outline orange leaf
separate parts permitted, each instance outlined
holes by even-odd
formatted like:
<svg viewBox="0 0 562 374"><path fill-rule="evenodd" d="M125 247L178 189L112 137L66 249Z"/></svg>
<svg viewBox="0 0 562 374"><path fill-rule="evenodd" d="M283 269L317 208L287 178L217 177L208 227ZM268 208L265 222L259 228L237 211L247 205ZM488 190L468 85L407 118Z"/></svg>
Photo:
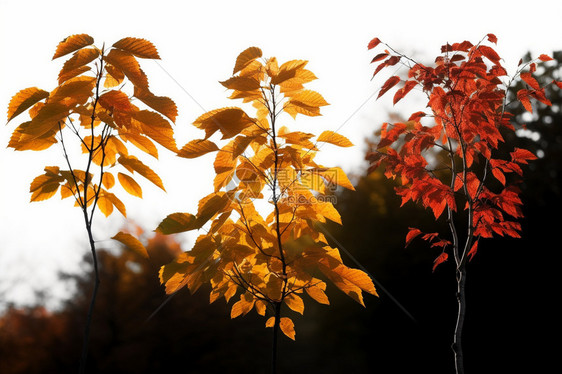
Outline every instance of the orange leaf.
<svg viewBox="0 0 562 374"><path fill-rule="evenodd" d="M408 235L407 233L405 247L407 247L414 238L423 233L422 232L422 231L416 228L414 228L410 227L409 230Z"/></svg>
<svg viewBox="0 0 562 374"><path fill-rule="evenodd" d="M448 255L446 252L442 252L434 261L432 271L435 271L436 267L440 264L444 262L448 259Z"/></svg>
<svg viewBox="0 0 562 374"><path fill-rule="evenodd" d="M142 189L135 180L131 177L125 174L119 172L118 177L119 181L122 186L129 194L142 198Z"/></svg>
<svg viewBox="0 0 562 374"><path fill-rule="evenodd" d="M368 47L369 50L375 48L381 42L378 37L377 39L376 37L369 42Z"/></svg>
<svg viewBox="0 0 562 374"><path fill-rule="evenodd" d="M94 43L94 39L90 36L86 34L75 34L77 35L72 35L66 38L58 44L56 51L52 59L55 59Z"/></svg>
<svg viewBox="0 0 562 374"><path fill-rule="evenodd" d="M491 61L494 63L498 63L500 60L500 58L496 51L490 47L482 45L478 47L478 50L486 57Z"/></svg>
<svg viewBox="0 0 562 374"><path fill-rule="evenodd" d="M150 42L144 39L131 37L126 37L113 44L113 48L118 48L125 51L130 53L135 56L140 58L155 59L160 59L157 51L154 45Z"/></svg>
<svg viewBox="0 0 562 374"><path fill-rule="evenodd" d="M522 80L528 84L531 87L536 90L540 89L540 85L539 84L533 76L529 72L525 72L520 74Z"/></svg>
<svg viewBox="0 0 562 374"><path fill-rule="evenodd" d="M112 237L111 239L117 240L123 244L128 248L132 250L143 257L148 258L149 256L147 251L143 244L136 238L130 234L122 232L119 233Z"/></svg>
<svg viewBox="0 0 562 374"><path fill-rule="evenodd" d="M197 139L191 141L183 146L182 149L178 151L177 155L184 158L195 158L201 156L210 152L218 151L219 149L217 145L209 140L201 139Z"/></svg>
<svg viewBox="0 0 562 374"><path fill-rule="evenodd" d="M545 54L541 54L538 58L540 58L538 59L544 62L553 60L553 58Z"/></svg>
<svg viewBox="0 0 562 374"><path fill-rule="evenodd" d="M246 67L248 65L254 60L262 56L262 50L257 47L249 47L238 55L233 72L235 74Z"/></svg>
<svg viewBox="0 0 562 374"><path fill-rule="evenodd" d="M396 76L392 76L383 84L377 97L377 99L381 97L383 95L390 89L398 83L400 82L400 77Z"/></svg>
<svg viewBox="0 0 562 374"><path fill-rule="evenodd" d="M290 318L286 317L281 317L279 326L282 332L288 337L293 340L295 340L295 335L296 335L293 322Z"/></svg>
<svg viewBox="0 0 562 374"><path fill-rule="evenodd" d="M33 105L49 96L49 92L43 90L36 87L31 87L26 89L21 90L11 98L10 102L8 106L8 122L15 117L20 114Z"/></svg>

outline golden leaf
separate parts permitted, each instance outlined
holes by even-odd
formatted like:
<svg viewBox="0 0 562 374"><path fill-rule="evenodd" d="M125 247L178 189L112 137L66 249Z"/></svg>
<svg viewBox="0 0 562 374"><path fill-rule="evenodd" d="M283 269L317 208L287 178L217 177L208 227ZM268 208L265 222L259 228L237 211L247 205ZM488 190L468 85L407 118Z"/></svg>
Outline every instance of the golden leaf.
<svg viewBox="0 0 562 374"><path fill-rule="evenodd" d="M244 68L254 60L262 56L262 50L257 47L249 47L238 55L233 72L235 74Z"/></svg>
<svg viewBox="0 0 562 374"><path fill-rule="evenodd" d="M118 178L121 185L129 194L142 198L142 189L135 180L131 177L125 174L119 172L118 174Z"/></svg>
<svg viewBox="0 0 562 374"><path fill-rule="evenodd" d="M147 179L160 188L165 191L162 181L158 175L151 169L139 160L134 156L129 156L121 155L117 160L120 164L133 170L137 172Z"/></svg>
<svg viewBox="0 0 562 374"><path fill-rule="evenodd" d="M155 59L160 59L157 50L153 44L149 41L144 39L131 37L126 37L113 44L113 48L118 48L122 50L130 53L135 56L140 58Z"/></svg>
<svg viewBox="0 0 562 374"><path fill-rule="evenodd" d="M304 303L301 297L293 293L287 296L284 300L288 307L294 311L299 313L302 315L304 312Z"/></svg>
<svg viewBox="0 0 562 374"><path fill-rule="evenodd" d="M59 43L57 47L54 55L52 59L56 59L57 58L65 55L92 44L94 43L94 39L90 36L86 34L76 34L68 37Z"/></svg>
<svg viewBox="0 0 562 374"><path fill-rule="evenodd" d="M119 70L130 80L133 85L142 89L148 89L148 79L140 67L138 62L132 54L119 49L112 49L103 59Z"/></svg>
<svg viewBox="0 0 562 374"><path fill-rule="evenodd" d="M217 131L220 130L223 135L222 139L226 139L238 135L241 131L254 123L254 120L247 115L242 109L235 107L229 107L210 111L197 118L193 123L197 127L205 131L206 133L205 139L207 139Z"/></svg>
<svg viewBox="0 0 562 374"><path fill-rule="evenodd" d="M151 108L165 116L175 123L176 118L178 114L178 110L176 105L174 101L168 97L162 96L157 96L153 94L147 89L142 90L135 86L134 92L134 96Z"/></svg>
<svg viewBox="0 0 562 374"><path fill-rule="evenodd" d="M59 73L59 84L63 83L66 79L70 78L69 75L72 76L71 72L75 70L83 67L89 63L94 60L100 55L98 49L94 48L87 48L85 49L81 49L75 52L73 56L65 62L62 68ZM74 75L81 74L79 73Z"/></svg>
<svg viewBox="0 0 562 374"><path fill-rule="evenodd" d="M219 150L218 146L216 144L209 140L200 139L196 139L191 141L183 146L181 150L178 151L177 155L181 157L188 158L196 158L205 154Z"/></svg>
<svg viewBox="0 0 562 374"><path fill-rule="evenodd" d="M276 76L271 78L271 83L277 85L282 83L289 79L293 78L297 75L299 70L304 68L308 61L302 60L293 60L286 62L279 67L279 72Z"/></svg>
<svg viewBox="0 0 562 374"><path fill-rule="evenodd" d="M12 119L26 110L38 102L48 97L49 96L49 92L40 89L36 87L31 87L19 91L19 92L12 97L8 106L8 122Z"/></svg>
<svg viewBox="0 0 562 374"><path fill-rule="evenodd" d="M108 172L104 172L102 178L102 185L109 189L112 188L115 184L115 180L114 175Z"/></svg>
<svg viewBox="0 0 562 374"><path fill-rule="evenodd" d="M174 152L177 152L177 148L172 127L169 122L158 113L147 110L141 110L133 113L133 118L141 123L143 133L164 147Z"/></svg>
<svg viewBox="0 0 562 374"><path fill-rule="evenodd" d="M286 317L281 317L279 326L282 332L288 337L293 340L295 340L295 335L296 335L293 322L290 318Z"/></svg>
<svg viewBox="0 0 562 374"><path fill-rule="evenodd" d="M162 234L166 235L188 231L199 228L197 220L195 216L191 214L187 213L172 213L165 218L158 226L156 229L156 231Z"/></svg>
<svg viewBox="0 0 562 374"><path fill-rule="evenodd" d="M127 248L132 250L143 257L148 258L149 256L147 251L143 244L136 238L130 234L122 232L120 232L111 238L120 242L126 246Z"/></svg>
<svg viewBox="0 0 562 374"><path fill-rule="evenodd" d="M344 136L332 131L323 131L317 138L317 142L323 142L333 144L342 147L348 147L353 146L353 144L349 139Z"/></svg>

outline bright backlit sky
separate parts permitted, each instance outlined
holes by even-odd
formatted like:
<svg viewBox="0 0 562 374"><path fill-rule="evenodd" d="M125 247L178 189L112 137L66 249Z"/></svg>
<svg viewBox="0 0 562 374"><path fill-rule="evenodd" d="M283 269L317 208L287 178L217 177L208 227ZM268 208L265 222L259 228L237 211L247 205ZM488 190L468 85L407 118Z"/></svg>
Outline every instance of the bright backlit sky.
<svg viewBox="0 0 562 374"><path fill-rule="evenodd" d="M192 1L98 0L93 2L0 0L0 105L5 111L12 95L24 88L35 86L52 91L64 59L50 61L57 44L68 35L86 33L94 37L98 46L105 42L107 46L126 36L145 38L156 44L162 61L141 61L154 93L171 97L180 108L176 124L176 139L179 147L200 134L190 123L207 110L238 104L227 99L228 94L218 81L230 77L236 56L250 45L260 47L266 57L275 56L282 62L293 59L309 59L308 67L319 79L309 86L320 92L331 105L322 109L323 116L311 119L301 117L286 124L295 130L301 126L318 133L325 130L337 131L349 137L356 146L352 149L323 148L318 160L327 165L339 165L350 175L363 169L364 141L386 117L391 107L391 93L376 102L373 95L384 81L384 75L371 82L372 68L369 63L374 54L365 46L375 36L419 60L435 57L444 42L477 41L490 32L499 38L497 52L506 60L504 65L512 74L520 57L529 50L536 55L562 49L560 22L562 3L558 0L519 3L511 1L345 1ZM19 123L17 119L0 128L0 300L26 301L35 289L48 291L54 299L63 295L52 286L58 270L75 270L79 260L88 249L80 210L72 207L70 199L61 202L57 196L44 202L29 203L29 183L48 165L64 165L61 150L56 144L49 152L16 152L6 147L12 131ZM162 177L168 193L144 183L144 199L124 198L129 218L151 230L168 214L178 211L193 212L198 200L211 191L212 156L193 161L174 157L162 148L160 161L149 163ZM102 248L124 223L117 213L108 219L99 214L94 226L95 237ZM396 111L412 111L405 102L394 107Z"/></svg>

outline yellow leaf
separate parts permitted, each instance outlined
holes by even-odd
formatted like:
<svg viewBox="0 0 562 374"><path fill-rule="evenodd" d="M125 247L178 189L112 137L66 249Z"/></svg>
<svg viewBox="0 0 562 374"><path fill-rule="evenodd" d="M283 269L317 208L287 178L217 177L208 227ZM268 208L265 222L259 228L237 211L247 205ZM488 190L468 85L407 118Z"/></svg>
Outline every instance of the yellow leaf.
<svg viewBox="0 0 562 374"><path fill-rule="evenodd" d="M130 53L135 56L140 58L155 59L160 59L157 50L153 44L149 41L144 39L131 37L126 37L113 44L113 48L118 48L125 51Z"/></svg>
<svg viewBox="0 0 562 374"><path fill-rule="evenodd" d="M93 96L93 92L92 91L96 85L96 81L95 77L85 76L79 76L70 79L60 85L51 92L47 105L58 102L70 108L80 104L84 104L89 98Z"/></svg>
<svg viewBox="0 0 562 374"><path fill-rule="evenodd" d="M104 83L104 87L107 88L111 88L121 84L125 76L124 75L122 71L114 67L113 65L106 63L105 66L106 74Z"/></svg>
<svg viewBox="0 0 562 374"><path fill-rule="evenodd" d="M56 102L44 104L38 113L26 127L20 127L19 131L23 134L30 135L26 139L27 141L38 138L52 131L58 130L59 122L69 115L69 109L64 105Z"/></svg>
<svg viewBox="0 0 562 374"><path fill-rule="evenodd" d="M218 146L210 140L200 139L195 139L184 145L182 149L178 151L177 155L181 157L188 158L196 158L205 154L219 150Z"/></svg>
<svg viewBox="0 0 562 374"><path fill-rule="evenodd" d="M303 68L309 62L304 60L293 60L286 62L279 67L279 72L276 76L271 78L271 83L277 85L282 83L289 79L293 78L297 75L299 70Z"/></svg>
<svg viewBox="0 0 562 374"><path fill-rule="evenodd" d="M169 122L158 113L147 110L141 110L133 114L134 119L135 119L141 123L143 133L166 148L174 152L177 152L177 148L172 127Z"/></svg>
<svg viewBox="0 0 562 374"><path fill-rule="evenodd" d="M104 172L102 178L102 184L108 189L112 188L115 184L115 180L114 175L108 172Z"/></svg>
<svg viewBox="0 0 562 374"><path fill-rule="evenodd" d="M297 93L291 96L290 100L294 103L299 102L302 106L311 107L317 107L329 105L322 96L322 95L315 91L309 90L302 90Z"/></svg>
<svg viewBox="0 0 562 374"><path fill-rule="evenodd" d="M197 118L193 123L196 127L205 130L206 134L205 139L207 139L217 131L220 130L223 135L222 139L226 139L238 135L241 131L254 123L254 120L247 115L242 109L235 107L231 107L227 108L223 108L210 111Z"/></svg>
<svg viewBox="0 0 562 374"><path fill-rule="evenodd" d="M253 308L255 300L251 294L247 293L240 295L240 300L233 305L231 311L231 318L235 318L241 315L246 315Z"/></svg>
<svg viewBox="0 0 562 374"><path fill-rule="evenodd" d="M59 74L59 84L60 84L69 78L70 73L75 70L81 68L97 58L100 55L98 49L94 48L88 48L84 49L81 49L75 52L73 56L65 62ZM74 75L81 74L79 73Z"/></svg>
<svg viewBox="0 0 562 374"><path fill-rule="evenodd" d="M266 303L262 300L256 300L255 303L255 308L257 313L262 316L265 316L266 312L266 307L267 307Z"/></svg>
<svg viewBox="0 0 562 374"><path fill-rule="evenodd" d="M162 234L166 235L183 232L191 230L200 228L198 225L197 219L194 215L187 213L172 213L165 218L158 226L156 229L156 231Z"/></svg>
<svg viewBox="0 0 562 374"><path fill-rule="evenodd" d="M144 152L158 159L158 150L152 141L146 137L140 134L132 132L133 133L121 133L120 135L122 140L129 141L132 143L138 148Z"/></svg>
<svg viewBox="0 0 562 374"><path fill-rule="evenodd" d="M138 62L132 54L119 49L113 49L103 58L109 63L122 72L131 82L135 87L139 87L141 89L148 89L148 80L146 74L142 70Z"/></svg>
<svg viewBox="0 0 562 374"><path fill-rule="evenodd" d="M49 96L49 92L40 89L36 87L31 87L19 91L19 92L12 97L8 106L8 122L12 119L26 110L33 105Z"/></svg>
<svg viewBox="0 0 562 374"><path fill-rule="evenodd" d="M175 123L176 118L178 114L178 110L176 105L174 101L168 97L162 96L157 96L153 94L147 89L140 89L137 87L135 87L134 92L134 96L151 108L165 116Z"/></svg>
<svg viewBox="0 0 562 374"><path fill-rule="evenodd" d="M147 251L143 244L136 238L130 234L122 232L120 232L111 238L120 242L126 246L127 248L132 250L143 257L148 258L149 256Z"/></svg>
<svg viewBox="0 0 562 374"><path fill-rule="evenodd" d="M254 60L262 56L262 50L257 47L249 47L238 55L233 72L235 74L244 68Z"/></svg>
<svg viewBox="0 0 562 374"><path fill-rule="evenodd" d="M159 273L160 282L166 286L165 290L168 295L177 291L187 284L186 275L189 268L191 264L187 260L187 253L182 253L173 261L161 267Z"/></svg>
<svg viewBox="0 0 562 374"><path fill-rule="evenodd" d="M202 226L210 219L219 213L222 213L227 206L230 201L229 196L223 192L218 193L213 193L200 200L198 205L197 220L199 225Z"/></svg>
<svg viewBox="0 0 562 374"><path fill-rule="evenodd" d="M240 91L249 91L258 90L260 87L260 82L254 78L234 76L225 81L220 82L223 86L229 89Z"/></svg>
<svg viewBox="0 0 562 374"><path fill-rule="evenodd" d="M59 187L60 183L64 181L64 178L58 174L58 167L47 167L45 169L46 173L38 176L31 183L29 192L32 193L31 200L29 201L40 201L48 199L54 195L57 191Z"/></svg>
<svg viewBox="0 0 562 374"><path fill-rule="evenodd" d="M295 340L295 335L296 335L293 322L290 318L286 317L281 317L279 326L282 332L288 337L293 340Z"/></svg>
<svg viewBox="0 0 562 374"><path fill-rule="evenodd" d="M304 313L304 303L301 297L293 293L287 296L284 300L288 307L294 311L299 313L302 314Z"/></svg>
<svg viewBox="0 0 562 374"><path fill-rule="evenodd" d="M324 131L318 136L317 141L318 142L324 142L336 145L342 147L348 147L353 146L353 144L349 139L344 136L332 131Z"/></svg>
<svg viewBox="0 0 562 374"><path fill-rule="evenodd" d="M216 173L219 174L225 173L229 173L233 172L236 165L236 160L232 158L232 151L234 144L234 140L233 140L217 152L213 166Z"/></svg>
<svg viewBox="0 0 562 374"><path fill-rule="evenodd" d="M59 73L59 77L58 80L59 84L61 84L66 81L72 78L91 70L91 67L87 66L82 66L72 70L63 73Z"/></svg>
<svg viewBox="0 0 562 374"><path fill-rule="evenodd" d="M131 104L128 96L124 92L117 90L111 90L104 93L99 97L98 102L101 106L111 112L117 110L123 112L130 112L136 108Z"/></svg>
<svg viewBox="0 0 562 374"><path fill-rule="evenodd" d="M328 183L332 185L332 190L335 184L350 190L356 190L352 184L345 173L341 168L337 167L322 169L317 169L319 174L323 176L327 181Z"/></svg>
<svg viewBox="0 0 562 374"><path fill-rule="evenodd" d="M59 43L57 47L54 55L52 59L56 59L57 58L65 55L92 44L94 43L94 39L90 36L86 34L76 34L68 37Z"/></svg>
<svg viewBox="0 0 562 374"><path fill-rule="evenodd" d="M308 287L304 288L309 296L319 303L327 305L329 305L329 300L327 296L324 291L325 291L326 286L324 282ZM323 289L322 287L321 285L323 285Z"/></svg>
<svg viewBox="0 0 562 374"><path fill-rule="evenodd" d="M107 191L102 191L102 196L111 202L113 206L117 208L120 213L125 217L126 217L126 208L125 206L120 199L117 198L114 194Z"/></svg>
<svg viewBox="0 0 562 374"><path fill-rule="evenodd" d="M128 156L122 155L118 158L118 162L123 166L128 167L137 172L160 188L165 191L162 181L158 175L147 166L139 160L134 156Z"/></svg>
<svg viewBox="0 0 562 374"><path fill-rule="evenodd" d="M111 200L103 193L101 193L99 197L97 202L97 206L104 216L107 217L112 214L113 210L113 204Z"/></svg>
<svg viewBox="0 0 562 374"><path fill-rule="evenodd" d="M119 172L118 177L119 181L122 186L129 194L142 198L142 189L135 180L131 177L125 174Z"/></svg>

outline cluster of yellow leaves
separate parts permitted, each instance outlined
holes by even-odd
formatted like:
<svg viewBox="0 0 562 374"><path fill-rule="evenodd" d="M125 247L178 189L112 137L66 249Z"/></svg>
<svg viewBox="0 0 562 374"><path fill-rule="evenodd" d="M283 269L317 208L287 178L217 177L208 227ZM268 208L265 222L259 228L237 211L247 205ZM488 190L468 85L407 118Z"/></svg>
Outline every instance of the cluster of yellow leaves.
<svg viewBox="0 0 562 374"><path fill-rule="evenodd" d="M177 150L170 121L174 122L177 115L176 104L169 98L154 95L149 89L147 77L136 58L151 59L160 59L155 46L147 40L129 37L119 40L107 51L97 48L92 37L85 34L71 35L58 44L53 59L72 54L62 67L58 76L58 86L50 92L34 87L23 89L13 96L8 107L8 122L26 111L31 119L22 123L14 130L8 146L17 150L44 150L61 141L70 170L62 170L58 167L45 167L45 173L33 179L30 190L32 194L31 201L45 200L53 196L60 187L62 198L73 196L77 205L85 208L94 204L108 217L115 208L126 216L125 205L110 190L115 184L116 177L110 170L118 164L124 169L117 173L117 179L125 191L135 196L142 197L142 189L133 176L136 172L163 190L162 180L156 173L136 157L130 154L125 143L129 142L142 151L158 159L158 150L155 143L173 151ZM87 167L83 170L71 167L65 144L69 140L62 135L68 132L79 140L83 153L88 155ZM131 97L122 90L128 79L134 91ZM99 166L99 175L93 176L91 164ZM152 110L139 108L134 101L140 102Z"/></svg>
<svg viewBox="0 0 562 374"><path fill-rule="evenodd" d="M174 213L165 218L157 228L158 233L169 234L200 229L205 232L198 237L192 249L183 253L174 261L161 268L160 279L170 294L186 286L194 293L204 282L211 285L210 302L223 297L228 301L241 291L231 310L231 318L246 314L255 308L258 314L266 316L268 307L283 304L302 315L304 309L304 293L321 304L329 304L325 280L329 280L359 303L363 304L363 291L376 295L375 287L366 273L345 266L337 249L332 247L316 225L330 220L341 224L341 217L328 198L336 185L353 190L351 183L341 168L318 165L314 160L320 142L343 147L353 146L345 136L326 130L318 136L281 127L277 123L283 112L294 118L298 115L320 116L320 107L328 104L319 93L304 88L305 84L315 79L315 75L305 68L307 61L295 60L278 65L276 58L262 59L262 50L252 46L238 55L232 77L220 83L232 92L230 99L239 99L255 107L256 115L252 117L239 107L229 107L208 111L192 123L205 132L204 138L190 141L177 152L180 157L193 158L216 152L213 165L215 170L214 192L200 200L197 213ZM295 339L294 324L287 316L278 321L281 329L290 338ZM268 197L271 208L264 218L254 202ZM222 147L210 138L216 133L221 134ZM272 327L275 321L271 316L265 326Z"/></svg>

